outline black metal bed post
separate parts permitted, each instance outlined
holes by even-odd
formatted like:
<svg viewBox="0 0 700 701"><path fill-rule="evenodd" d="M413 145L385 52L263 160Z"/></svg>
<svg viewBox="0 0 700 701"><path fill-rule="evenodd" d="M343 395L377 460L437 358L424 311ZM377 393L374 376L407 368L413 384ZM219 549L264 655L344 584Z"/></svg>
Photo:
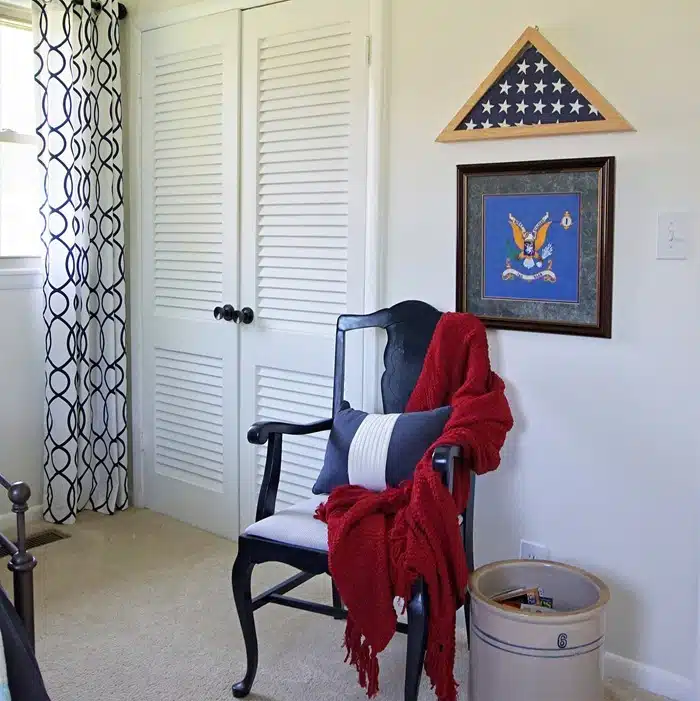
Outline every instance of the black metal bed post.
<svg viewBox="0 0 700 701"><path fill-rule="evenodd" d="M37 563L36 558L26 550L26 531L25 514L28 509L28 503L31 493L29 485L24 482L16 482L8 486L8 496L13 505L11 510L16 514L17 522L17 535L16 550L12 555L8 564L8 569L13 572L14 588L14 606L25 625L32 650L35 648L34 602L33 589L33 571Z"/></svg>

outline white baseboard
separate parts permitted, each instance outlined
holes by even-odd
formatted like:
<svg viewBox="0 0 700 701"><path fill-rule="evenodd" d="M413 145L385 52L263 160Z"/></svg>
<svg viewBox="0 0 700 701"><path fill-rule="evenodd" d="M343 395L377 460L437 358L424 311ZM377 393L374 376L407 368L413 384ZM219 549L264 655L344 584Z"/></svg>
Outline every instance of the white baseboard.
<svg viewBox="0 0 700 701"><path fill-rule="evenodd" d="M8 513L0 514L0 532L4 532L6 531L13 532L16 527L16 514L9 512ZM26 522L38 521L42 519L43 509L43 505L39 504L29 508L25 515Z"/></svg>
<svg viewBox="0 0 700 701"><path fill-rule="evenodd" d="M606 653L604 657L604 677L612 677L632 683L644 690L679 701L694 701L694 684L691 680L667 671L610 653Z"/></svg>

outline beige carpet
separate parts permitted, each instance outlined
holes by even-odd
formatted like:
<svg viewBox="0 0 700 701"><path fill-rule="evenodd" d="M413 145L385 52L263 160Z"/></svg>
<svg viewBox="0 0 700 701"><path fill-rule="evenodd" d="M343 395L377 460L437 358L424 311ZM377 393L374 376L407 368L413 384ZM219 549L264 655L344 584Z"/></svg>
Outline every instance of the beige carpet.
<svg viewBox="0 0 700 701"><path fill-rule="evenodd" d="M245 667L242 641L230 591L230 570L235 554L235 544L150 511L133 510L111 517L86 514L69 530L72 538L36 549L37 653L51 698L55 701L230 701L232 683L242 677ZM260 647L260 666L251 698L268 701L344 701L365 698L351 669L343 663L342 636L343 624L328 618L269 605L256 614ZM402 699L405 639L399 635L381 656L380 699L398 701ZM258 590L288 574L281 566L260 566L254 583ZM327 602L331 596L327 579L316 578L297 591ZM653 698L617 684L608 686L608 699L649 701ZM458 631L457 678L466 680L467 656L462 618ZM424 683L421 701L435 698ZM3 574L3 584L8 587L10 578Z"/></svg>

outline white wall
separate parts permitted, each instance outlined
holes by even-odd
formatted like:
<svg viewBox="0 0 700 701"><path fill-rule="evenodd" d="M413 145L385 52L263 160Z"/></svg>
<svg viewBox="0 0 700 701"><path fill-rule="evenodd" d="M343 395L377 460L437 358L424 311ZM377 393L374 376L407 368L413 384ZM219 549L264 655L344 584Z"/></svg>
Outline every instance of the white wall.
<svg viewBox="0 0 700 701"><path fill-rule="evenodd" d="M42 322L43 297L41 287L41 277L38 271L28 273L13 266L13 261L3 260L0 267L0 326L2 333L0 344L0 472L11 481L26 480L32 489L31 504L40 504L42 495L43 434L44 340ZM0 492L0 514L10 513L12 504Z"/></svg>
<svg viewBox="0 0 700 701"><path fill-rule="evenodd" d="M547 544L553 558L581 565L601 575L612 587L606 650L685 678L694 678L697 615L698 407L699 253L682 263L655 260L655 224L658 211L700 209L700 103L696 67L700 62L700 4L693 0L659 3L654 0L565 2L558 0L500 0L492 4L465 0L393 0L390 123L389 225L386 303L418 297L445 309L454 309L456 163L609 155L617 156L617 205L615 236L613 340L600 340L504 331L490 332L492 360L506 381L516 420L499 472L478 480L476 542L478 562L517 556L520 537ZM435 138L528 24L536 26L635 125L637 133L447 144L434 144Z"/></svg>

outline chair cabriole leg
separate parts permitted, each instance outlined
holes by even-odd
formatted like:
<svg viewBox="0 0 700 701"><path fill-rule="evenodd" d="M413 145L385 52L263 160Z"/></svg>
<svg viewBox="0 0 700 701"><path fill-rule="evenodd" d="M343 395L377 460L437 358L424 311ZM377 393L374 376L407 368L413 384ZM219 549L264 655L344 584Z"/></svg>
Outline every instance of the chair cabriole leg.
<svg viewBox="0 0 700 701"><path fill-rule="evenodd" d="M428 601L427 592L423 583L419 581L414 587L413 597L407 606L408 625L405 682L405 701L417 701L427 643L428 625Z"/></svg>
<svg viewBox="0 0 700 701"><path fill-rule="evenodd" d="M246 673L243 680L233 685L232 690L234 697L243 698L249 694L253 684L257 670L258 662L258 644L254 618L251 588L251 581L254 565L251 561L243 552L239 552L232 569L232 586L234 599L245 644L247 663Z"/></svg>

